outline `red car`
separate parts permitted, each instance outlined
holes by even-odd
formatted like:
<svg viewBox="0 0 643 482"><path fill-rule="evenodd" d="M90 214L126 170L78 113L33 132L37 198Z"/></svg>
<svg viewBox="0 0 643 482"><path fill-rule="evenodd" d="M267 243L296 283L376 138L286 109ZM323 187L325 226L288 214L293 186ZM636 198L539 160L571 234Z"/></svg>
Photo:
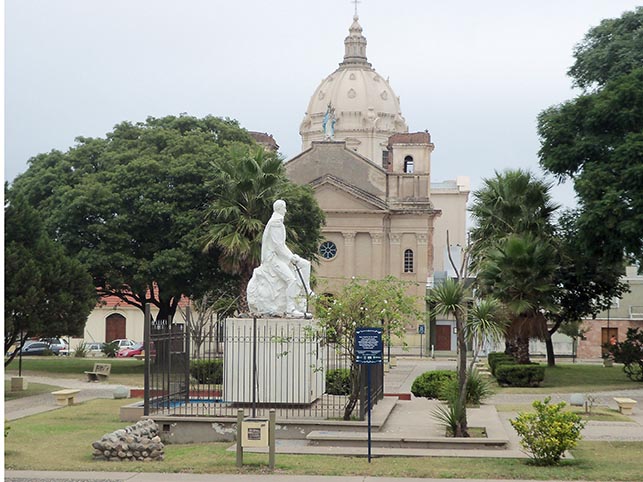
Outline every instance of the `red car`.
<svg viewBox="0 0 643 482"><path fill-rule="evenodd" d="M129 357L133 357L137 355L142 355L144 348L144 343L137 343L130 347L126 347L121 349L116 353L116 357L122 358Z"/></svg>

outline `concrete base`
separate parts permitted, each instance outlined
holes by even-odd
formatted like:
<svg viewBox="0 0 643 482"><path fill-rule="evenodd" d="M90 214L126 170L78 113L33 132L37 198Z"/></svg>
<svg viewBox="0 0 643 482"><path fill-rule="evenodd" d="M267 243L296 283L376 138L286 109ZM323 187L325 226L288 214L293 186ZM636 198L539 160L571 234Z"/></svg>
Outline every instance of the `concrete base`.
<svg viewBox="0 0 643 482"><path fill-rule="evenodd" d="M12 377L11 380L11 390L12 392L21 391L27 390L28 386L28 384L27 380L23 377Z"/></svg>
<svg viewBox="0 0 643 482"><path fill-rule="evenodd" d="M135 422L140 420L144 415L144 409L143 402L137 402L126 405L120 407L120 420L122 421Z"/></svg>
<svg viewBox="0 0 643 482"><path fill-rule="evenodd" d="M256 333L254 332L255 322L252 318L227 319L224 352L224 389L223 398L228 402L243 404L253 403L253 358L256 354L256 371L258 378L255 396L259 403L290 405L309 405L319 398L325 391L325 371L321 357L322 351L318 347L313 338L318 323L313 319L256 318Z"/></svg>

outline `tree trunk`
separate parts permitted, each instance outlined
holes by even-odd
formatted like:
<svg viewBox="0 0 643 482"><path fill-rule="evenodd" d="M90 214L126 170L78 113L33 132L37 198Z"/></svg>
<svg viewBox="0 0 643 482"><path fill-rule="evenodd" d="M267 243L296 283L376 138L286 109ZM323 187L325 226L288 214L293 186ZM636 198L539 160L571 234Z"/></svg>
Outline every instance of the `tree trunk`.
<svg viewBox="0 0 643 482"><path fill-rule="evenodd" d="M529 349L529 338L527 337L519 336L515 338L515 351L513 355L516 360L516 363L521 364L530 364Z"/></svg>
<svg viewBox="0 0 643 482"><path fill-rule="evenodd" d="M466 390L467 378L466 359L467 353L466 340L464 330L464 324L462 319L462 315L457 315L456 320L458 355L458 392L456 412L459 416L459 420L456 429L455 437L469 437L466 410Z"/></svg>
<svg viewBox="0 0 643 482"><path fill-rule="evenodd" d="M252 270L241 273L240 277L239 286L238 312L241 314L249 314L250 312L247 297L247 287L252 275Z"/></svg>
<svg viewBox="0 0 643 482"><path fill-rule="evenodd" d="M555 365L555 356L551 334L547 332L545 341L546 347L547 359L547 363L549 367L554 367Z"/></svg>
<svg viewBox="0 0 643 482"><path fill-rule="evenodd" d="M348 400L344 410L343 420L347 421L350 420L351 415L355 408L359 399L360 389L360 366L353 362L350 372L350 378L351 392Z"/></svg>

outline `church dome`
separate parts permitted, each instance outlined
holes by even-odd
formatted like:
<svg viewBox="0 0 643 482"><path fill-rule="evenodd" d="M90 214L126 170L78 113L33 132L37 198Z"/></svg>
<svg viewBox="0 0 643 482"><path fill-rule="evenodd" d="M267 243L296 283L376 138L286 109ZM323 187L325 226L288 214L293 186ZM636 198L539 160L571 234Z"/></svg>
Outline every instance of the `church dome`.
<svg viewBox="0 0 643 482"><path fill-rule="evenodd" d="M308 149L313 141L346 141L347 147L356 151L374 162L378 163L388 143L388 139L392 134L408 132L408 128L401 112L399 100L387 80L376 72L366 58L366 41L356 15L345 40L345 57L338 69L326 77L316 89L310 101L300 128L303 150ZM327 125L328 113L335 118L331 128Z"/></svg>

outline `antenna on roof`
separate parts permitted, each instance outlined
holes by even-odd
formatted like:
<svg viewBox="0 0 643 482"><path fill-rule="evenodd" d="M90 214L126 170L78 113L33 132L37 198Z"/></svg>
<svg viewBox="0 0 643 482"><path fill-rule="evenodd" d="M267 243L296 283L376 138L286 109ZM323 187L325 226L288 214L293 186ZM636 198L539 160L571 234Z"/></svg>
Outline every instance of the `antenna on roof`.
<svg viewBox="0 0 643 482"><path fill-rule="evenodd" d="M354 16L357 17L358 15L358 3L362 3L361 2L360 0L350 0L352 4L353 2L354 4L354 9L355 7Z"/></svg>

